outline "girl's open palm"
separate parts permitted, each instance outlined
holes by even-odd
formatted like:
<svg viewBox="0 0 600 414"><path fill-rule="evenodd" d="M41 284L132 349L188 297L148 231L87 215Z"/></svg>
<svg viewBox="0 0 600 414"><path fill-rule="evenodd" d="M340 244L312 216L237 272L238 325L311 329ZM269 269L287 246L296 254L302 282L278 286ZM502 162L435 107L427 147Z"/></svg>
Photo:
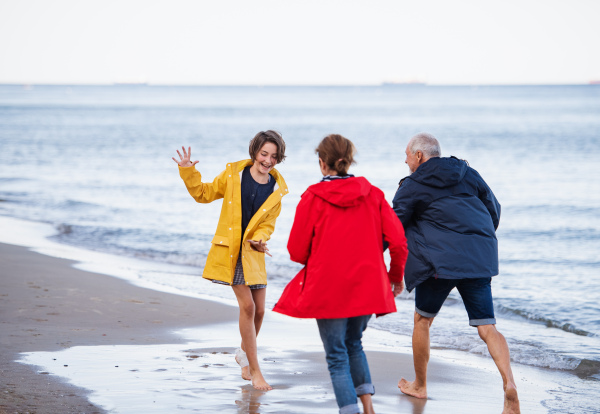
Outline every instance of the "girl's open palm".
<svg viewBox="0 0 600 414"><path fill-rule="evenodd" d="M181 167L189 167L193 166L199 162L200 161L196 161L192 162L191 159L191 147L188 147L187 153L184 147L182 145L183 157L181 154L178 149L177 152L180 158L180 161L177 161L173 156L172 159Z"/></svg>

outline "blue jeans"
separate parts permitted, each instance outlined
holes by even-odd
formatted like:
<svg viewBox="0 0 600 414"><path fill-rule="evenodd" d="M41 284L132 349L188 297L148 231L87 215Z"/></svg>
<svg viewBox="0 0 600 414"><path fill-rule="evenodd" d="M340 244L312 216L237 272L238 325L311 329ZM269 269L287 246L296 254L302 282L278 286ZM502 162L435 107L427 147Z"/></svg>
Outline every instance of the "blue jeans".
<svg viewBox="0 0 600 414"><path fill-rule="evenodd" d="M350 318L328 319L316 319L325 351L330 375L340 414L355 414L360 412L357 402L357 396L376 393L371 380L368 363L362 347L361 337L372 315L366 315Z"/></svg>

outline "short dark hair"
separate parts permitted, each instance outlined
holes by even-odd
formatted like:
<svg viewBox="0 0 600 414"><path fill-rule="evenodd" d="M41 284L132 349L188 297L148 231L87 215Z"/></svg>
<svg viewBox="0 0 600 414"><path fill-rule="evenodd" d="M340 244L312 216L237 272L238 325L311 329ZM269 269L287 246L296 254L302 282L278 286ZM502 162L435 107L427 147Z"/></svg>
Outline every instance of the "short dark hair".
<svg viewBox="0 0 600 414"><path fill-rule="evenodd" d="M268 130L266 131L262 131L256 134L254 138L250 141L249 150L249 154L252 160L255 161L256 155L265 144L265 143L270 142L276 145L277 149L276 160L277 158L277 163L281 163L286 158L285 153L285 143L280 133L272 130Z"/></svg>
<svg viewBox="0 0 600 414"><path fill-rule="evenodd" d="M323 162L331 169L337 172L341 176L346 176L350 165L355 163L354 158L353 159L356 150L352 142L348 139L338 134L330 134L321 141L315 151Z"/></svg>

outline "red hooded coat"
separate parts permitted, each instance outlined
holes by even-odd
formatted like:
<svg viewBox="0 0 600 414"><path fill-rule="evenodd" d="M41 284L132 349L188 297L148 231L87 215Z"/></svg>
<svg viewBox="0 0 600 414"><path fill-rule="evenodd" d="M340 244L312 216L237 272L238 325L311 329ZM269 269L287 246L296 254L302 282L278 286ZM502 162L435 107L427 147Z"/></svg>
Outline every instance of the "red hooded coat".
<svg viewBox="0 0 600 414"><path fill-rule="evenodd" d="M345 318L375 313L379 315L395 312L396 308L390 282L399 283L403 280L404 268L408 252L402 224L385 199L382 191L372 185L362 176L317 183L308 188L297 207L295 218L288 242L288 248L292 261L306 265L286 287L273 311L299 318ZM383 258L383 238L389 243L391 263L388 273Z"/></svg>

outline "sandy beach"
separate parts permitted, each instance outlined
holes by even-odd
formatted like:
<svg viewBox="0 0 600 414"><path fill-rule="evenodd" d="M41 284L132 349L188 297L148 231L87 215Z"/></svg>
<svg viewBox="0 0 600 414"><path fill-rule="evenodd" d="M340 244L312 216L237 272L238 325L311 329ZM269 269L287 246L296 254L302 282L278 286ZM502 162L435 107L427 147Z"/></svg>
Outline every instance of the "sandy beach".
<svg viewBox="0 0 600 414"><path fill-rule="evenodd" d="M21 352L52 351L83 345L105 345L128 344L141 345L182 342L181 338L171 333L175 329L211 322L215 323L235 319L238 313L232 307L154 291L136 287L119 279L77 270L71 267L71 262L30 252L26 248L7 245L0 245L0 314L1 332L0 375L1 387L0 408L8 413L19 412L54 413L92 413L105 411L90 404L86 399L87 391L70 386L48 374L41 374L33 367L14 362Z"/></svg>
<svg viewBox="0 0 600 414"><path fill-rule="evenodd" d="M54 258L33 252L24 247L0 244L0 346L0 413L145 413L158 412L285 413L330 413L338 412L314 321L296 320L268 311L259 340L259 352L264 374L275 390L266 393L257 391L241 379L232 355L239 340L237 329L237 308L225 304L141 288L121 279L75 269L72 261ZM369 338L378 335L372 328L365 333L365 345L376 389L374 404L379 413L499 413L502 409L501 379L487 358L481 358L481 366L472 366L432 357L429 369L429 400L420 400L402 395L395 386L401 376L413 377L412 356L409 352L388 352L377 350ZM547 412L541 404L544 388L542 371L526 367L516 367L515 372L520 388L523 412ZM531 379L533 370L541 381L533 387Z"/></svg>

